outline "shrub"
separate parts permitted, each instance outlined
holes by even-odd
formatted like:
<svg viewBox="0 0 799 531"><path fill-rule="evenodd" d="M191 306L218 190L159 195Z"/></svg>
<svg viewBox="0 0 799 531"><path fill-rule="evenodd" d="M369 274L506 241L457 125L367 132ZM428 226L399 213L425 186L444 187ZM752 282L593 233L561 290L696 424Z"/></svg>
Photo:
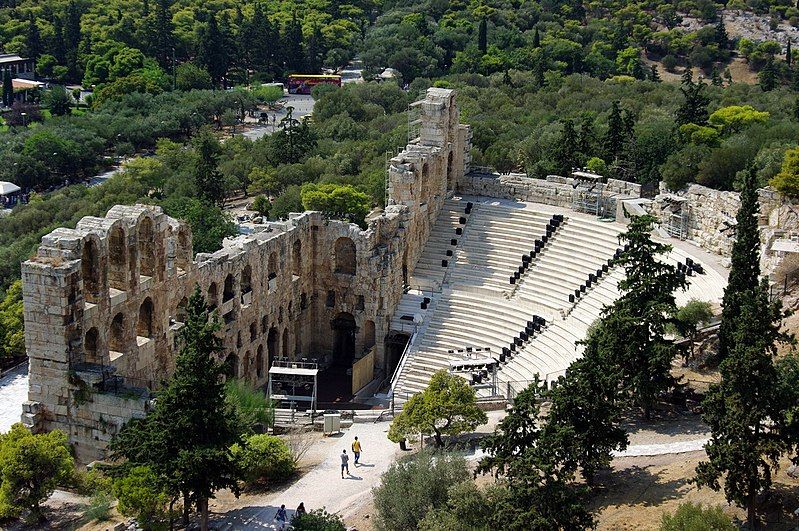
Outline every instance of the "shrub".
<svg viewBox="0 0 799 531"><path fill-rule="evenodd" d="M300 516L295 517L291 522L292 528L296 531L345 531L346 528L341 519L338 515L329 513L323 508L312 511Z"/></svg>
<svg viewBox="0 0 799 531"><path fill-rule="evenodd" d="M236 443L231 449L235 458L239 465L245 472L246 481L250 483L261 481L282 481L291 476L295 471L295 464L287 444L280 437L264 434L249 436L244 447Z"/></svg>
<svg viewBox="0 0 799 531"><path fill-rule="evenodd" d="M108 520L113 500L113 498L108 492L96 492L91 498L89 506L84 512L83 516L86 521L104 521Z"/></svg>
<svg viewBox="0 0 799 531"><path fill-rule="evenodd" d="M720 506L704 508L700 505L688 502L680 504L674 515L664 514L662 520L660 531L733 531L737 529L728 516L725 515Z"/></svg>
<svg viewBox="0 0 799 531"><path fill-rule="evenodd" d="M114 483L114 494L119 499L118 509L120 513L136 517L139 525L145 529L151 529L154 523L165 516L165 508L169 500L168 495L160 488L156 474L148 466L135 466L127 475L117 479Z"/></svg>

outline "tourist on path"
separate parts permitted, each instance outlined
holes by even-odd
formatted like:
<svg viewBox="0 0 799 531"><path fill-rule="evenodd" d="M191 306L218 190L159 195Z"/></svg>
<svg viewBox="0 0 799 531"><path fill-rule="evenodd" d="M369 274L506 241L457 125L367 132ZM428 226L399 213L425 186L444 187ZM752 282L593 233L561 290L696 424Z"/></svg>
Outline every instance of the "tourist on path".
<svg viewBox="0 0 799 531"><path fill-rule="evenodd" d="M354 464L356 467L359 463L359 460L361 452L361 444L356 435L352 444L352 449L354 456Z"/></svg>
<svg viewBox="0 0 799 531"><path fill-rule="evenodd" d="M306 510L304 506L304 502L301 502L298 506L292 519L292 521L299 518L304 515L306 514Z"/></svg>
<svg viewBox="0 0 799 531"><path fill-rule="evenodd" d="M340 457L341 457L341 474L342 480L344 477L344 472L346 469L347 475L350 475L348 467L349 456L344 448L343 452Z"/></svg>
<svg viewBox="0 0 799 531"><path fill-rule="evenodd" d="M275 515L275 519L278 523L278 530L284 530L286 525L287 515L285 508L285 504L282 504Z"/></svg>

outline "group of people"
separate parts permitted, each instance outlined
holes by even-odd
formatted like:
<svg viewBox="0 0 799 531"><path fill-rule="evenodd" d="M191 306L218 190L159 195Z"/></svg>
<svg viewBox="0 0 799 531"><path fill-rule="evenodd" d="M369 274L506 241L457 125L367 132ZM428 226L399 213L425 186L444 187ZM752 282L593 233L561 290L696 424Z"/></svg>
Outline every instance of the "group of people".
<svg viewBox="0 0 799 531"><path fill-rule="evenodd" d="M277 528L281 531L285 529L289 520L287 512L284 504L282 504L275 515L275 520L277 523ZM361 443L356 435L352 443L351 448L354 458L354 465L358 466L362 450ZM349 455L345 448L341 455L341 478L344 479L345 472L350 475L348 466L349 460ZM301 502L295 511L291 519L292 522L306 513L304 502Z"/></svg>

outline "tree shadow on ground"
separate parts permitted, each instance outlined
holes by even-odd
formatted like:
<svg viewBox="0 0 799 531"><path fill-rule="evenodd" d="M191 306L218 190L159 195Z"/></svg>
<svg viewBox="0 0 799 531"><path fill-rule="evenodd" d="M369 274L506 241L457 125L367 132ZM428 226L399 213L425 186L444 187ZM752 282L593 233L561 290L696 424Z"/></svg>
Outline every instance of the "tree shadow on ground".
<svg viewBox="0 0 799 531"><path fill-rule="evenodd" d="M261 530L275 530L280 529L279 523L274 518L279 508L278 506L266 505L255 505L218 513L211 513L209 520L209 524L212 529ZM289 524L296 510L286 508L287 518Z"/></svg>
<svg viewBox="0 0 799 531"><path fill-rule="evenodd" d="M624 415L620 426L627 432L631 434L641 431L647 431L657 435L669 436L684 435L705 435L709 430L708 426L703 422L700 415L694 414L676 415L672 416L660 415L653 415L653 419L649 421L644 421L638 412L629 412Z"/></svg>
<svg viewBox="0 0 799 531"><path fill-rule="evenodd" d="M84 523L83 512L87 509L87 504L77 503L61 503L56 507L44 506L44 514L45 520L37 523L27 523L22 520L8 522L0 528L9 531L16 531L41 530L50 531L70 529L77 529Z"/></svg>
<svg viewBox="0 0 799 531"><path fill-rule="evenodd" d="M618 506L623 505L631 506L635 505L656 506L668 500L675 499L681 497L680 489L690 483L688 478L664 480L661 474L654 474L647 468L632 466L627 468L602 471L597 475L596 484L593 488L590 503L593 508L600 508L612 505Z"/></svg>

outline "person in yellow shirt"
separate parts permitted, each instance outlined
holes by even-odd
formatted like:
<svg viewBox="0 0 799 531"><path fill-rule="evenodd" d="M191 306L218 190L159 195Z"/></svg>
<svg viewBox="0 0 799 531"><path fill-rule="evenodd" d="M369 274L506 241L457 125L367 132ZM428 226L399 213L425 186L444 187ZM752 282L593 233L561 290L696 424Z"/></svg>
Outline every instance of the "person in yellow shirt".
<svg viewBox="0 0 799 531"><path fill-rule="evenodd" d="M358 465L361 452L361 444L356 435L352 444L352 449L354 456L354 465L356 466Z"/></svg>

